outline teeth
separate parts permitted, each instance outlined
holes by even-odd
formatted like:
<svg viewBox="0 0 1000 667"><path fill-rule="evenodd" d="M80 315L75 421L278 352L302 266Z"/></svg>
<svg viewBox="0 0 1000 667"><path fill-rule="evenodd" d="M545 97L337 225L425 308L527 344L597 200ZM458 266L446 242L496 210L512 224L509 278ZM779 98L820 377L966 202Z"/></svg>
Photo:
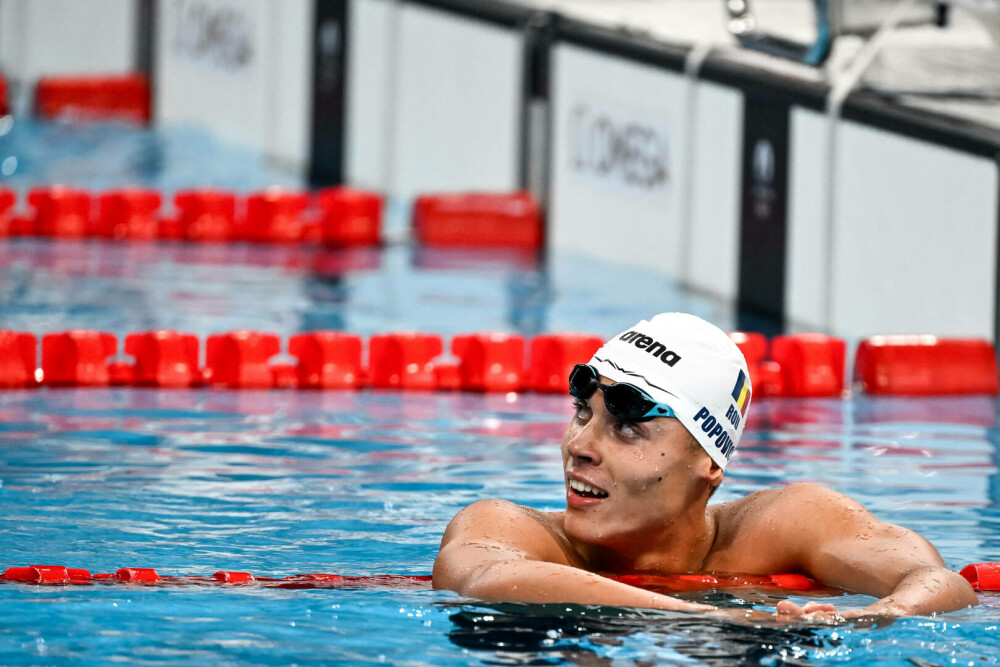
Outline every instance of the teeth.
<svg viewBox="0 0 1000 667"><path fill-rule="evenodd" d="M570 478L569 483L570 487L575 490L582 493L589 493L601 497L606 497L607 493L581 481Z"/></svg>

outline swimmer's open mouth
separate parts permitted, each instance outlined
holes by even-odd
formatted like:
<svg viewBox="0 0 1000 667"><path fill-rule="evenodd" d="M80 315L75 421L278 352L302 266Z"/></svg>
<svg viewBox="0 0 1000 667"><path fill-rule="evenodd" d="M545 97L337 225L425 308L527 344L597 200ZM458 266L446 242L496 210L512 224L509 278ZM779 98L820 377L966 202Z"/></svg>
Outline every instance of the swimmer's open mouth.
<svg viewBox="0 0 1000 667"><path fill-rule="evenodd" d="M606 498L609 494L604 491L576 479L570 478L569 481L569 485L574 492L583 497L588 498Z"/></svg>

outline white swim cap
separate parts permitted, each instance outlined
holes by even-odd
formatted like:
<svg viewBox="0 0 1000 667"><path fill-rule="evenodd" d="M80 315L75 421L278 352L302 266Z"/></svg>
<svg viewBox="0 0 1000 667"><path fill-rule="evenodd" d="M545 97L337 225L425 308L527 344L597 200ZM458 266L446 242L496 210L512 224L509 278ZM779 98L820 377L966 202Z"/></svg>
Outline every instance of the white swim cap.
<svg viewBox="0 0 1000 667"><path fill-rule="evenodd" d="M633 384L649 394L655 400L669 405L679 420L720 467L725 468L741 437L750 403L751 389L745 358L733 341L719 328L693 315L681 313L664 313L639 323L605 343L589 362L602 375L613 381Z"/></svg>

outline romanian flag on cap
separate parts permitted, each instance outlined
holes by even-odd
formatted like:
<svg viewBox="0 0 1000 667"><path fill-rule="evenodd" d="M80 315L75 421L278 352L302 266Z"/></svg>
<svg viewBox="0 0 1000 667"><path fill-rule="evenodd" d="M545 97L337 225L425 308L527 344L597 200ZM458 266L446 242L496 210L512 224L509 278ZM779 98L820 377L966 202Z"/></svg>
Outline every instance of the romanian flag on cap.
<svg viewBox="0 0 1000 667"><path fill-rule="evenodd" d="M746 409L750 401L751 393L751 389L746 374L740 369L737 381L732 393L732 397L740 411L741 416L745 416Z"/></svg>

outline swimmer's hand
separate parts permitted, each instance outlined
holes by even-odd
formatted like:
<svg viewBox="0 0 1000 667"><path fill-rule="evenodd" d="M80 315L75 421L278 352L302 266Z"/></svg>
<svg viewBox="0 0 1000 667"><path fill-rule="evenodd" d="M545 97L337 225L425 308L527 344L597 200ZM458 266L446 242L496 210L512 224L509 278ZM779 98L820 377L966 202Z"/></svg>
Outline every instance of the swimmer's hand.
<svg viewBox="0 0 1000 667"><path fill-rule="evenodd" d="M841 612L831 603L809 602L804 605L799 605L789 600L783 600L777 604L775 616L778 621L795 621L800 620L834 625L848 621L852 613L861 610L853 610Z"/></svg>
<svg viewBox="0 0 1000 667"><path fill-rule="evenodd" d="M789 600L784 600L779 602L776 608L776 615L778 618L787 617L787 618L826 619L837 614L837 610L834 604L814 602L809 602L801 606Z"/></svg>
<svg viewBox="0 0 1000 667"><path fill-rule="evenodd" d="M838 611L834 605L827 603L809 602L802 606L787 600L779 602L774 613L763 610L727 609L718 609L708 613L708 615L741 624L800 624L837 625L849 623L856 625L868 626L877 623L881 624L896 617L877 614L868 609L855 609Z"/></svg>
<svg viewBox="0 0 1000 667"><path fill-rule="evenodd" d="M809 602L801 606L789 600L783 600L777 604L775 616L779 621L793 621L802 620L817 623L835 625L846 623L851 623L855 625L864 625L883 624L897 618L902 614L894 613L883 610L877 611L871 608L838 610L833 604L814 602Z"/></svg>

